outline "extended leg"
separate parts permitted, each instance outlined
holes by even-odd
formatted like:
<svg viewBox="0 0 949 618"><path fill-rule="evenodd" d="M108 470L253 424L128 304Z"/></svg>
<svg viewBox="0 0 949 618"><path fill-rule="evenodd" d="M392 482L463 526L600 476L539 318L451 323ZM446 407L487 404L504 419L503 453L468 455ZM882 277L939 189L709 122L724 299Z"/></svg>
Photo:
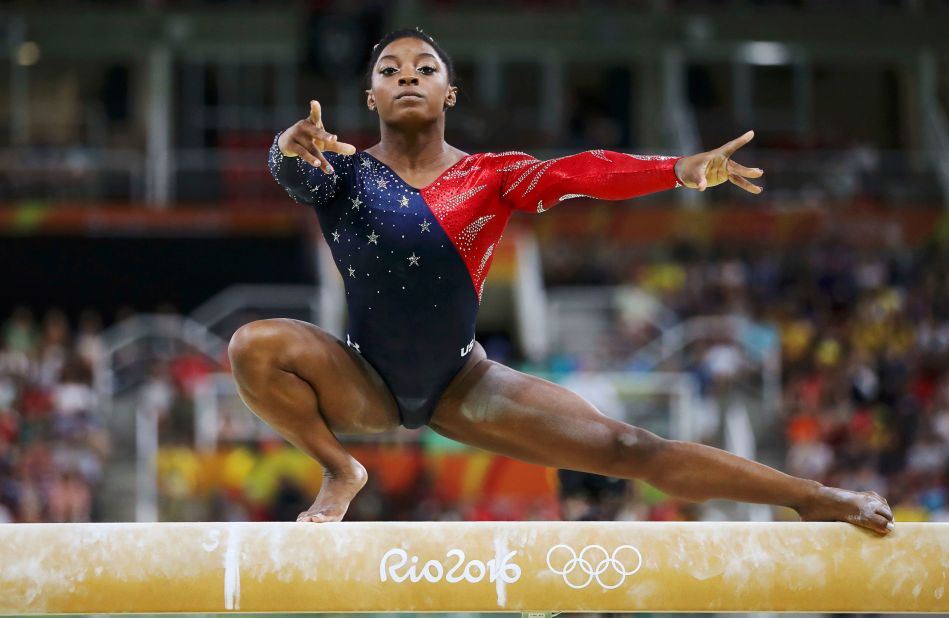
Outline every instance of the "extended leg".
<svg viewBox="0 0 949 618"><path fill-rule="evenodd" d="M325 470L324 481L317 500L297 521L338 521L343 517L351 500L366 482L366 470L340 444L334 433L371 433L391 429L398 425L398 416L394 401L383 383L367 363L342 343L314 325L294 320L277 319L256 321L241 327L233 336L229 346L229 355L241 398L253 412L301 450L321 463Z"/></svg>
<svg viewBox="0 0 949 618"><path fill-rule="evenodd" d="M859 493L824 487L820 483L790 476L772 468L706 445L664 439L648 431L605 417L581 397L563 387L483 359L449 385L430 423L435 430L455 440L538 464L645 481L675 497L697 502L715 498L788 506L797 510L804 520L842 520L885 532L892 515L884 499L871 492Z"/></svg>

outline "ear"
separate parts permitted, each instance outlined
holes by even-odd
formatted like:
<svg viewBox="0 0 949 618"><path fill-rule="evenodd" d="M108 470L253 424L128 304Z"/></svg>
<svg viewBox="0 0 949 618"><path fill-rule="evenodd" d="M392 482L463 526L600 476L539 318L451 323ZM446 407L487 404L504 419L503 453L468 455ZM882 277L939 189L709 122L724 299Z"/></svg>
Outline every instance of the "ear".
<svg viewBox="0 0 949 618"><path fill-rule="evenodd" d="M445 107L452 107L456 104L457 100L457 87L453 86L449 88L449 90L445 102Z"/></svg>
<svg viewBox="0 0 949 618"><path fill-rule="evenodd" d="M375 103L373 95L371 90L366 90L365 92L367 96L367 106L370 111L375 111Z"/></svg>

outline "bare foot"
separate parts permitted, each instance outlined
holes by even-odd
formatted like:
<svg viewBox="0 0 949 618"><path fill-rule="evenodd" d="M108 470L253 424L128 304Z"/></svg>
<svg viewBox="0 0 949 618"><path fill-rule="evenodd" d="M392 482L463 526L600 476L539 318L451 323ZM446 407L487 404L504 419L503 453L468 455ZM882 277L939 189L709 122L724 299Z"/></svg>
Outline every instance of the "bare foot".
<svg viewBox="0 0 949 618"><path fill-rule="evenodd" d="M886 500L875 492L856 492L824 486L816 492L811 503L797 509L802 521L842 521L870 529L885 535L894 528L894 519L890 508Z"/></svg>
<svg viewBox="0 0 949 618"><path fill-rule="evenodd" d="M352 468L344 473L325 473L323 482L316 500L310 508L298 516L296 522L313 522L317 523L341 521L346 512L351 501L367 482L368 475L364 467L354 460Z"/></svg>

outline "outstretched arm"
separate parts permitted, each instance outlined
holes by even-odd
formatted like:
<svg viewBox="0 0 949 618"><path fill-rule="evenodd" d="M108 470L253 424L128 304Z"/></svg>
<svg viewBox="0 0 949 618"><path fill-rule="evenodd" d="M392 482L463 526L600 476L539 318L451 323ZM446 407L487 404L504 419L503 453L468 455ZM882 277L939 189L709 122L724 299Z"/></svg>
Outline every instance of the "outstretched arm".
<svg viewBox="0 0 949 618"><path fill-rule="evenodd" d="M745 179L763 176L761 169L743 167L730 159L733 153L754 138L753 130L749 132L717 149L687 157L627 154L603 150L594 150L546 161L541 161L524 153L503 153L499 171L502 175L501 193L503 198L515 209L543 212L563 201L578 197L612 200L628 199L681 186L700 190L729 181L752 193L760 193L762 189Z"/></svg>
<svg viewBox="0 0 949 618"><path fill-rule="evenodd" d="M627 199L683 185L676 176L674 168L678 157L633 155L603 150L593 150L550 160L542 161L523 153L506 153L498 171L502 173L501 196L513 209L544 212L560 202L579 197L613 200Z"/></svg>
<svg viewBox="0 0 949 618"><path fill-rule="evenodd" d="M326 131L323 124L320 104L314 100L310 102L310 114L276 136L269 152L268 166L275 179L296 202L313 205L326 204L335 194L340 177L333 165L344 163L345 157L356 153L352 145L337 141L337 136Z"/></svg>
<svg viewBox="0 0 949 618"><path fill-rule="evenodd" d="M703 191L708 187L716 186L728 181L755 195L762 192L762 188L748 181L747 178L760 178L764 173L762 169L745 167L731 160L732 155L754 137L754 131L750 131L714 150L683 158L677 161L675 171L686 187Z"/></svg>

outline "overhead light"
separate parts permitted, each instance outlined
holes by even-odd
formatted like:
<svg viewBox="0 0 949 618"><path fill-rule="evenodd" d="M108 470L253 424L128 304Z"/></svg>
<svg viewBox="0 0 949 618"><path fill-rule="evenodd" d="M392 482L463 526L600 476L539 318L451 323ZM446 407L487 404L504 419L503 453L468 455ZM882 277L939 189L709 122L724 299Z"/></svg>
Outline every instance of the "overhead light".
<svg viewBox="0 0 949 618"><path fill-rule="evenodd" d="M750 64L772 66L789 64L791 60L791 55L790 51L784 43L758 41L745 43L741 48L741 58L746 62Z"/></svg>
<svg viewBox="0 0 949 618"><path fill-rule="evenodd" d="M21 66L30 66L37 63L41 55L40 48L38 44L32 41L27 41L20 44L17 48L15 58L16 56L16 62Z"/></svg>

